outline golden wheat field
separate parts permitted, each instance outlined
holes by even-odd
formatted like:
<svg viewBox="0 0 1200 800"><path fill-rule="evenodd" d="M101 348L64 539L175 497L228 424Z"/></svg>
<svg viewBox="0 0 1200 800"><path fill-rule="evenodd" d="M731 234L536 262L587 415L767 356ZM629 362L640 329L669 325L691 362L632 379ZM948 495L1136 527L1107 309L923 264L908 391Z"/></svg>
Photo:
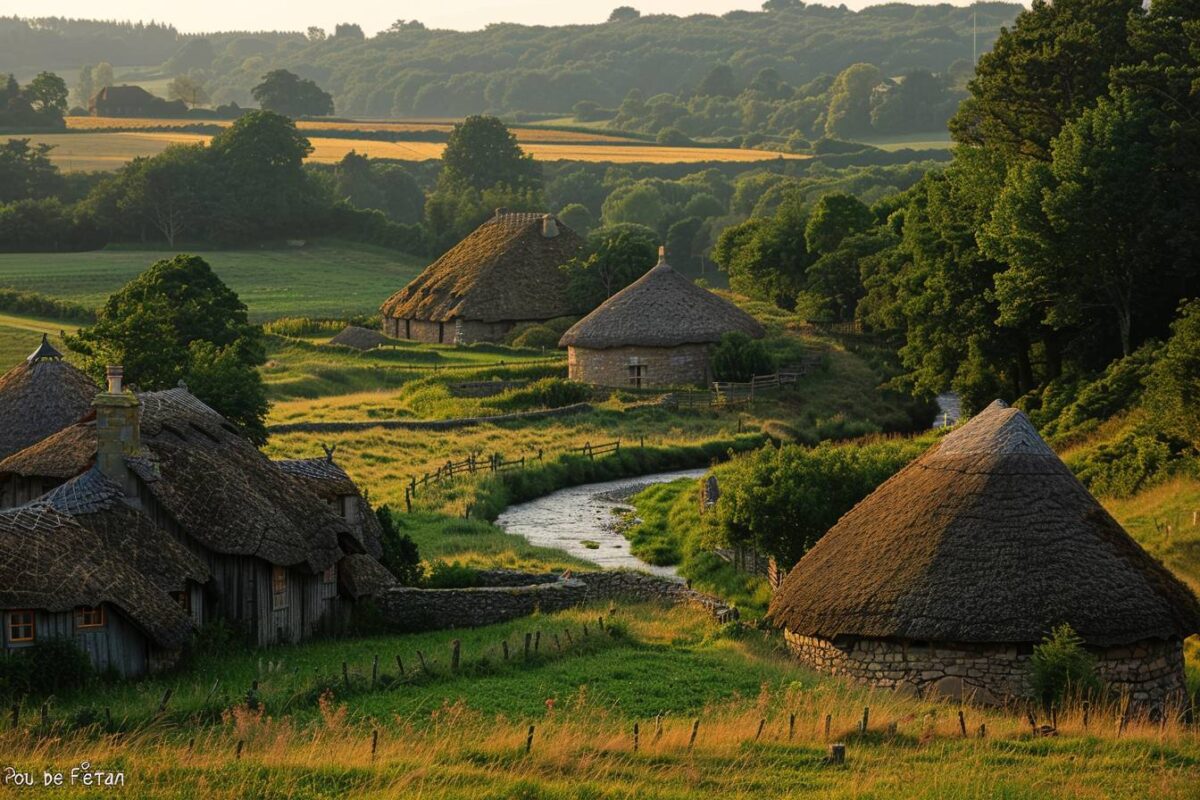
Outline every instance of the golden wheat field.
<svg viewBox="0 0 1200 800"><path fill-rule="evenodd" d="M114 170L135 157L156 155L171 144L190 144L209 140L209 135L184 132L140 131L96 131L95 133L43 134L28 136L33 142L52 146L51 159L64 171ZM596 141L593 136L592 141L521 141L523 149L537 160L624 163L760 162L782 158L797 159L806 156L730 148L674 147ZM335 163L352 150L372 157L409 161L438 160L445 146L442 142L392 142L363 139L310 137L314 150L309 160L318 163Z"/></svg>

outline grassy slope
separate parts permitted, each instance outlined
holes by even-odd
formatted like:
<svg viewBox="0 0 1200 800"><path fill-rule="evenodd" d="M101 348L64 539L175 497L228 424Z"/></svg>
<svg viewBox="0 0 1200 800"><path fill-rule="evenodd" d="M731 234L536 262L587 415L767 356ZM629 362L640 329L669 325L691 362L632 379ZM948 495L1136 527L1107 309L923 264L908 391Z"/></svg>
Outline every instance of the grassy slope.
<svg viewBox="0 0 1200 800"><path fill-rule="evenodd" d="M1131 498L1105 500L1104 504L1109 511L1140 544L1187 582L1195 592L1200 593L1200 524L1193 524L1193 515L1200 511L1200 480L1181 477L1140 493Z"/></svg>
<svg viewBox="0 0 1200 800"><path fill-rule="evenodd" d="M281 797L578 798L793 797L798 792L831 798L899 797L956 798L1191 797L1200 774L1200 742L1176 726L1133 724L1118 742L1107 710L1094 709L1087 734L1076 714L1060 714L1058 738L1032 739L1021 716L966 708L967 726L987 725L987 738L961 738L955 706L900 698L809 675L754 631L732 636L692 610L622 605L609 620L616 637L598 634L595 608L473 630L322 643L205 660L189 672L57 698L52 713L56 720L113 707L116 727L136 727L152 716L165 688L175 689L165 718L118 738L90 731L57 735L51 748L25 730L0 732L0 752L21 770L68 769L81 761L126 771L128 788L141 797ZM501 661L500 640L514 645L536 629L542 632L540 655L531 661ZM831 715L831 738L848 743L846 767L823 767L825 715ZM463 671L447 675L449 640L462 640ZM242 700L252 680L258 680L263 712L249 711ZM384 685L368 689L371 658L379 655ZM433 675L413 677L418 648L430 659ZM866 736L853 731L865 705L872 709ZM351 664L352 691L342 689L341 661ZM54 791L62 797L92 796L79 785ZM403 657L409 677L396 684L395 655ZM529 724L536 725L532 753L523 754ZM640 723L640 752L633 753L632 726ZM693 749L688 745L693 719L701 720ZM372 731L378 731L378 752L371 753ZM559 634L564 651L554 650L552 634ZM656 735L656 716L662 714L662 735Z"/></svg>
<svg viewBox="0 0 1200 800"><path fill-rule="evenodd" d="M285 316L342 317L375 313L383 300L414 277L424 265L420 260L384 249L333 241L319 241L302 248L269 248L199 251L181 245L177 250L111 250L77 253L0 254L0 285L98 306L113 292L157 260L174 256L177 252L199 252L229 286L237 292L256 321Z"/></svg>

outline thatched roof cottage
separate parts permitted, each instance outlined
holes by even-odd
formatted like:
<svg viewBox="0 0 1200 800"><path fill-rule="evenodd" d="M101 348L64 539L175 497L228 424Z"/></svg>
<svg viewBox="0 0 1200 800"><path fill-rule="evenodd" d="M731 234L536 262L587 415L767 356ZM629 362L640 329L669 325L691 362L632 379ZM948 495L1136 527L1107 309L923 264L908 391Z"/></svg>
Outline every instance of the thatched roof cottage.
<svg viewBox="0 0 1200 800"><path fill-rule="evenodd" d="M746 312L681 275L666 262L664 248L660 248L658 264L635 282L612 296L562 335L560 346L568 347L569 379L586 383L622 387L645 387L704 384L711 380L710 350L728 332L741 332L758 339L765 335L762 326Z"/></svg>
<svg viewBox="0 0 1200 800"><path fill-rule="evenodd" d="M577 254L584 240L550 214L512 213L498 208L494 216L431 264L424 271L382 305L383 333L390 337L434 343L463 344L480 341L498 341L517 324L528 322L539 322L584 312L569 301L566 278L560 267Z"/></svg>
<svg viewBox="0 0 1200 800"><path fill-rule="evenodd" d="M972 695L985 702L1028 696L1031 649L1057 625L1069 623L1095 654L1101 679L1130 693L1132 701L1154 707L1179 696L1184 686L1182 639L1200 630L1200 604L1182 583L1137 545L1080 483L1041 438L1024 414L997 401L906 467L842 517L788 574L769 608L769 618L784 629L789 647L802 661L815 668L884 686L957 696Z"/></svg>
<svg viewBox="0 0 1200 800"><path fill-rule="evenodd" d="M43 335L41 344L22 362L0 377L0 460L29 446L79 420L89 411L97 390L95 383L85 374L64 360L62 354L51 345L47 336Z"/></svg>
<svg viewBox="0 0 1200 800"><path fill-rule="evenodd" d="M21 496L26 486L66 486L92 470L120 489L123 503L196 556L213 579L202 590L178 596L178 602L198 621L227 619L259 644L300 640L320 631L334 631L345 624L352 603L365 591L375 591L384 583L378 569L370 580L356 579L339 588L340 573L348 557L380 552L376 529L367 528L357 489L352 490L355 501L331 505L325 494L265 457L224 418L182 388L135 394L122 389L120 368L111 368L109 390L96 396L91 416L0 462L0 496L28 504ZM342 472L337 491L350 496L352 483ZM0 583L20 579L20 574L0 572ZM361 571L360 558L347 563Z"/></svg>

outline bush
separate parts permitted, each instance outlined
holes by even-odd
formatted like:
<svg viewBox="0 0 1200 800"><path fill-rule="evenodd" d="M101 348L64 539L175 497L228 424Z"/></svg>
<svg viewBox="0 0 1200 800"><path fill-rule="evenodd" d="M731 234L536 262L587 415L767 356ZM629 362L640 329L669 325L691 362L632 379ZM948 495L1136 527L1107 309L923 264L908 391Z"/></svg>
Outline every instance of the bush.
<svg viewBox="0 0 1200 800"><path fill-rule="evenodd" d="M508 410L516 410L534 408L558 408L586 401L590 396L590 389L582 384L558 378L545 378L523 387L509 390L501 394L489 402L492 407Z"/></svg>
<svg viewBox="0 0 1200 800"><path fill-rule="evenodd" d="M676 128L665 128L659 132L656 138L658 144L679 147L694 146L695 142L684 133Z"/></svg>
<svg viewBox="0 0 1200 800"><path fill-rule="evenodd" d="M34 293L0 288L0 311L65 320L88 324L95 323L95 310L83 305Z"/></svg>
<svg viewBox="0 0 1200 800"><path fill-rule="evenodd" d="M337 334L347 326L346 320L320 319L305 317L282 317L268 322L263 325L264 332L280 336L293 337L315 336L325 334Z"/></svg>
<svg viewBox="0 0 1200 800"><path fill-rule="evenodd" d="M467 566L462 565L458 562L449 563L439 560L432 563L428 574L423 583L424 587L437 589L478 587L482 584L482 580L477 570Z"/></svg>
<svg viewBox="0 0 1200 800"><path fill-rule="evenodd" d="M72 640L64 638L54 638L39 641L30 646L0 657L0 695L11 697L24 694L45 695L82 687L96 674L88 655Z"/></svg>
<svg viewBox="0 0 1200 800"><path fill-rule="evenodd" d="M388 505L382 505L374 510L381 529L381 535L383 551L382 563L388 568L402 585L418 585L425 576L417 545L407 533L402 533L397 526L395 519Z"/></svg>
<svg viewBox="0 0 1200 800"><path fill-rule="evenodd" d="M1068 465L1083 484L1095 495L1116 498L1129 497L1169 477L1176 463L1171 445L1154 434L1146 431L1136 431L1127 434L1118 440L1100 445L1093 450L1068 458Z"/></svg>
<svg viewBox="0 0 1200 800"><path fill-rule="evenodd" d="M545 325L534 325L525 329L511 341L514 347L536 349L557 349L561 335Z"/></svg>
<svg viewBox="0 0 1200 800"><path fill-rule="evenodd" d="M1082 640L1069 625L1065 623L1056 627L1043 643L1035 647L1031 661L1032 680L1035 696L1047 708L1059 704L1065 699L1093 697L1101 691L1101 685L1096 673L1096 659L1084 649Z"/></svg>
<svg viewBox="0 0 1200 800"><path fill-rule="evenodd" d="M739 332L732 332L724 335L713 351L711 359L713 375L717 380L743 382L748 381L756 375L766 375L775 371L774 362L763 343Z"/></svg>

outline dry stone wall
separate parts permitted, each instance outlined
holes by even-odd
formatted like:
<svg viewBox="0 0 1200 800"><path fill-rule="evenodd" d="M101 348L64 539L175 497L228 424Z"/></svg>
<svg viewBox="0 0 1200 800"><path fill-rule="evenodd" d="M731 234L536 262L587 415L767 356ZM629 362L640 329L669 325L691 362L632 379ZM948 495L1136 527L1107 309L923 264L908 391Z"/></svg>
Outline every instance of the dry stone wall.
<svg viewBox="0 0 1200 800"><path fill-rule="evenodd" d="M384 619L398 630L412 631L485 626L529 615L535 612L549 613L588 603L613 600L655 601L697 606L721 622L737 619L737 611L718 598L690 589L686 585L666 578L626 571L579 573L568 577L495 570L480 573L484 586L450 589L423 589L411 587L395 587L374 600Z"/></svg>
<svg viewBox="0 0 1200 800"><path fill-rule="evenodd" d="M916 643L873 639L855 639L841 644L784 631L789 648L804 664L824 673L843 676L901 692L972 701L986 705L997 705L1013 698L1028 698L1031 694L1031 648L1013 645ZM1115 690L1126 693L1133 704L1143 708L1158 708L1181 697L1184 688L1182 642L1145 641L1131 646L1096 650L1098 677Z"/></svg>

